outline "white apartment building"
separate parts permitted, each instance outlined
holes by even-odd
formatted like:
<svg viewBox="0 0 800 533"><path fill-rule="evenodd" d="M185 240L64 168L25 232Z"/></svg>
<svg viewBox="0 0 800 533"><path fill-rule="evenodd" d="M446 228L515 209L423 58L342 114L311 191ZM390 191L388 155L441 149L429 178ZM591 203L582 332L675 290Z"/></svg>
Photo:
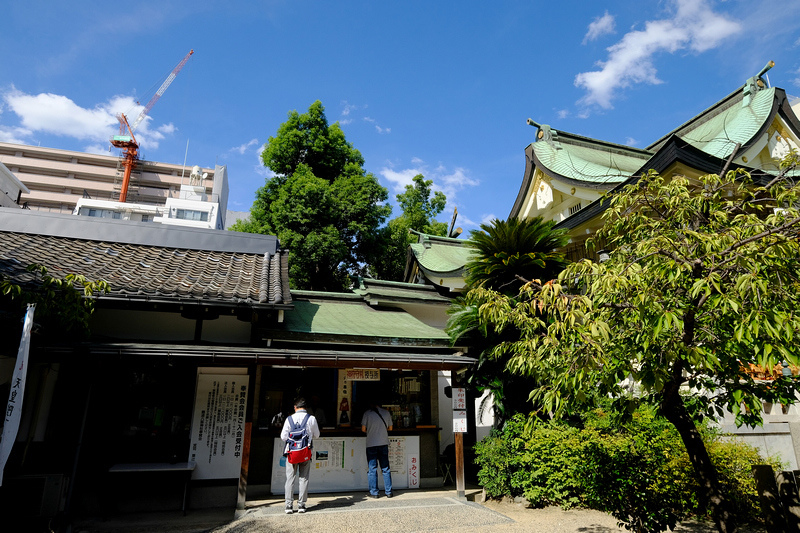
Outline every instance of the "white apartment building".
<svg viewBox="0 0 800 533"><path fill-rule="evenodd" d="M29 209L63 213L70 213L147 222L156 222L224 229L228 197L227 168L218 164L214 169L196 167L195 176L192 180L192 169L180 165L142 160L138 160L131 176L126 204L118 203L122 182L122 167L118 155L104 155L0 142L0 161L26 188L20 196L19 203ZM197 202L211 204L201 208Z"/></svg>

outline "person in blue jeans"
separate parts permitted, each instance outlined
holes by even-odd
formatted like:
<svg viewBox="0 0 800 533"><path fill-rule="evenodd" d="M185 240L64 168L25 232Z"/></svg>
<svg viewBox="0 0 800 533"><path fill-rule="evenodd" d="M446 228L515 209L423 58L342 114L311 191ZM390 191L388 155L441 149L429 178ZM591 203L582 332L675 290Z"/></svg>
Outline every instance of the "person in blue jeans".
<svg viewBox="0 0 800 533"><path fill-rule="evenodd" d="M362 430L366 435L366 452L368 463L368 473L369 493L370 497L377 498L379 493L378 489L377 468L379 463L383 474L385 495L392 498L392 481L388 453L388 431L392 431L392 419L390 413L381 407L374 400L369 403L370 408L364 413L361 424Z"/></svg>

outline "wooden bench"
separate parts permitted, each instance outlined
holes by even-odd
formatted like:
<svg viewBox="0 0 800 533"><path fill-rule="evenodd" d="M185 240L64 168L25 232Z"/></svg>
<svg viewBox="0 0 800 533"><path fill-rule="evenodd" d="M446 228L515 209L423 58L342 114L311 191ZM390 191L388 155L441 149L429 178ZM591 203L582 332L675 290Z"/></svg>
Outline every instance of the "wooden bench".
<svg viewBox="0 0 800 533"><path fill-rule="evenodd" d="M192 472L196 469L197 463L189 460L189 462L167 463L127 463L115 464L109 468L109 473L139 473L156 472L160 473L173 472L183 472L187 475L184 481L184 487L182 503L182 510L184 517L186 514L186 509L187 499Z"/></svg>

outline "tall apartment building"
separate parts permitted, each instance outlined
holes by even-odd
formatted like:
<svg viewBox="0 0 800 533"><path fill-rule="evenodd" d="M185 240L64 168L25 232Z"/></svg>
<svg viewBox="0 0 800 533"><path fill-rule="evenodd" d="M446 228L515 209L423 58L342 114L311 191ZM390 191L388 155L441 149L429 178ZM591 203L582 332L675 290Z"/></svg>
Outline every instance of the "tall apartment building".
<svg viewBox="0 0 800 533"><path fill-rule="evenodd" d="M89 200L104 203L118 201L122 183L122 168L119 157L115 155L103 155L0 142L0 162L26 186L28 191L21 194L20 203L33 210L78 214L76 207L81 199L85 199L83 205ZM127 204L152 207L168 218L167 201L179 201L186 198L186 186L191 185L194 191L199 184L204 201L219 204L214 217L218 222L210 227L224 228L228 197L227 168L218 164L214 169L202 168L199 173L201 180L190 184L191 166L139 160L131 176L127 199ZM107 212L120 213L112 218L127 218L138 221L147 221L148 217L142 218L141 210L117 208Z"/></svg>

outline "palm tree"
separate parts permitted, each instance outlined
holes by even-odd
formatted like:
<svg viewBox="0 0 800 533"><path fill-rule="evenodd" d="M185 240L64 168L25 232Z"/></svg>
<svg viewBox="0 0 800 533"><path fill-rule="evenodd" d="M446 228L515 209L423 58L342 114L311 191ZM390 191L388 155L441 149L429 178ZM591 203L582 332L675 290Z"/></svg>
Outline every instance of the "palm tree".
<svg viewBox="0 0 800 533"><path fill-rule="evenodd" d="M454 301L449 311L450 316L446 330L454 343L464 337L470 337L471 352L477 353L477 363L467 371L466 383L481 392L489 390L492 395L496 427L502 427L505 421L518 412L530 411L529 392L533 387L529 379L514 375L505 370L506 360L489 355L492 348L517 334L512 328L508 328L500 335L488 329L480 322L477 311L481 304L480 291L472 291L477 288L489 289L514 297L526 281L538 280L542 282L554 278L568 263L557 249L567 244L566 231L552 229L556 223L537 217L529 220L512 219L505 221L496 220L480 226L482 231L472 231L470 245L475 251L474 258L467 263L468 274L466 280L469 291L465 296Z"/></svg>
<svg viewBox="0 0 800 533"><path fill-rule="evenodd" d="M489 224L481 224L481 231L473 231L469 242L476 252L473 260L467 263L468 274L466 280L468 288L483 287L514 296L526 281L539 280L543 282L554 277L566 266L566 260L556 250L566 245L568 241L566 230L554 230L555 221L544 221L540 216L530 219L522 219L512 218L506 221L494 220Z"/></svg>

